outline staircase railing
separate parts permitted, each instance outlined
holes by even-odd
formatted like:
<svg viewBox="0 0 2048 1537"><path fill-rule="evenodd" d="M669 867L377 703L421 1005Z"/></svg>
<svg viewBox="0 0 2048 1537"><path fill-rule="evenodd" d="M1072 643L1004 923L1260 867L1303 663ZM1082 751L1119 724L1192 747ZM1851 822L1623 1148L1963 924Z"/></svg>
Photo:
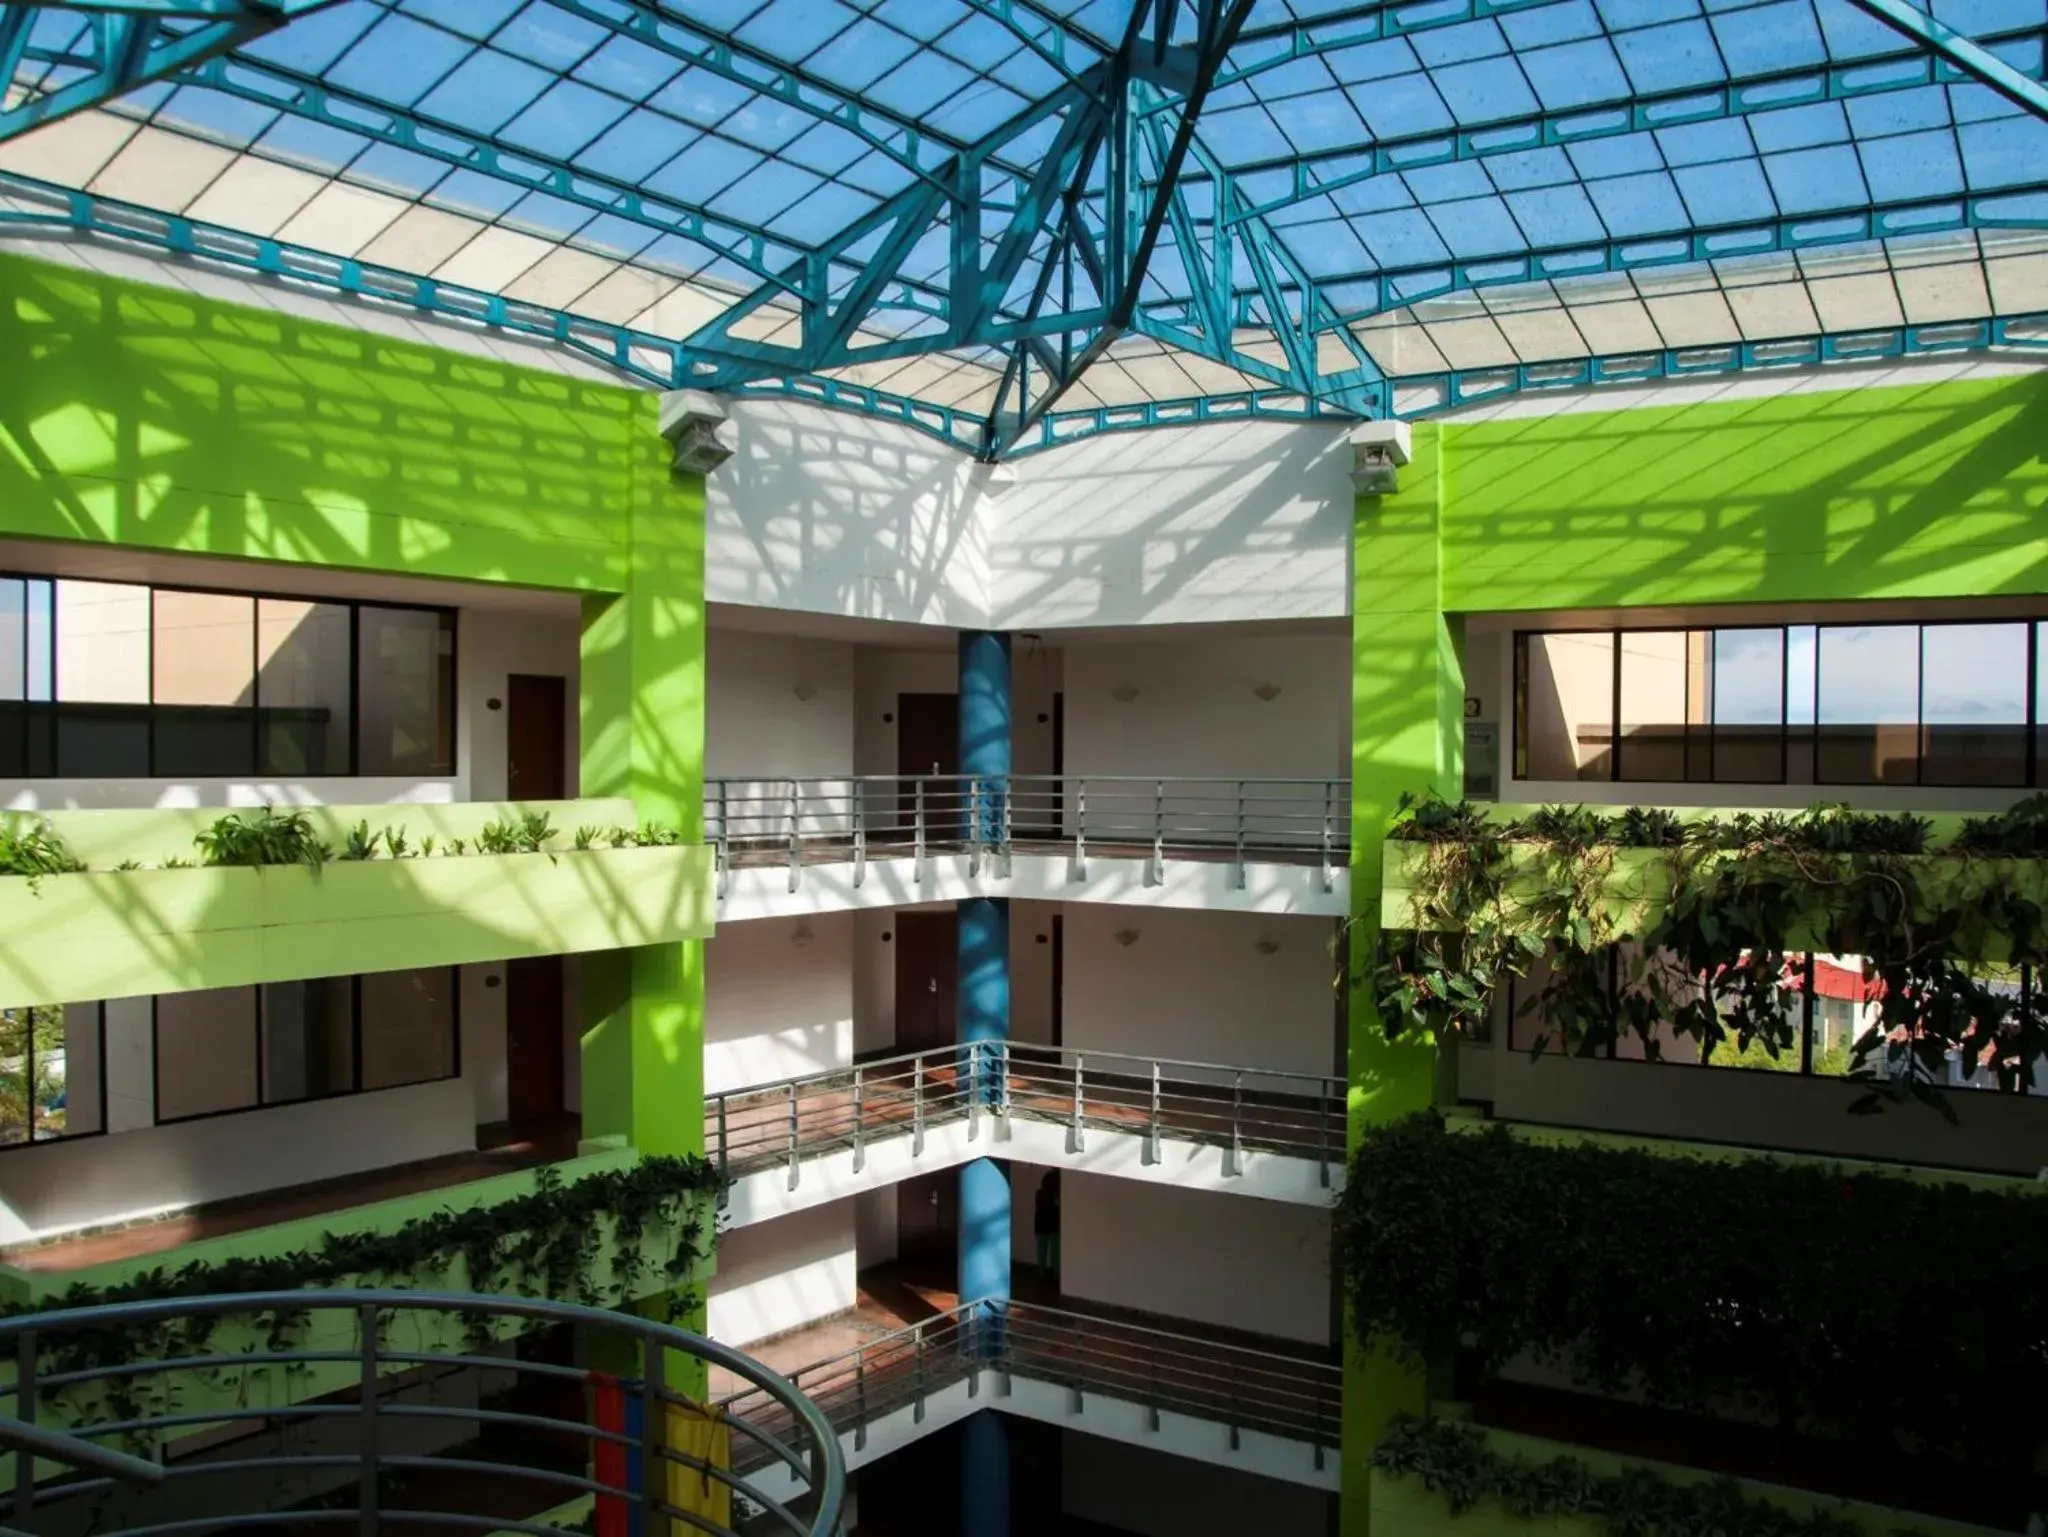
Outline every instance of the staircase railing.
<svg viewBox="0 0 2048 1537"><path fill-rule="evenodd" d="M306 1290L127 1303L21 1314L0 1322L0 1445L11 1448L7 1530L55 1536L208 1533L271 1521L342 1527L372 1537L384 1526L555 1535L557 1529L529 1516L588 1497L613 1504L644 1537L733 1533L692 1494L724 1486L755 1532L837 1537L844 1494L844 1460L831 1423L785 1380L736 1350L632 1314L562 1303L456 1293ZM731 1455L674 1428L705 1424L703 1408L668 1386L681 1359L705 1363L746 1383L747 1406L725 1416ZM639 1380L600 1377L578 1365L522 1358L490 1340L547 1325L572 1325L581 1347L639 1363ZM434 1390L464 1372L512 1384L511 1392ZM771 1498L748 1475L773 1466L785 1498ZM595 1408L600 1384L619 1412ZM37 1423L61 1415L64 1433Z"/></svg>
<svg viewBox="0 0 2048 1537"><path fill-rule="evenodd" d="M786 864L791 891L799 887L807 864L850 862L855 886L863 883L871 858L911 858L920 866L936 853L964 854L977 872L988 859L1000 867L1016 852L1067 854L1075 881L1086 879L1089 857L1143 858L1150 882L1161 882L1169 857L1228 861L1241 888L1253 861L1308 863L1320 869L1323 890L1332 890L1336 869L1349 859L1350 782L1338 778L1322 779L1037 775L979 776L933 774L804 778L727 776L705 782L705 829L717 852L722 896L734 864Z"/></svg>
<svg viewBox="0 0 2048 1537"><path fill-rule="evenodd" d="M966 1120L977 1134L984 1119L1002 1125L1013 1117L1065 1125L1068 1152L1084 1152L1091 1131L1141 1135L1154 1162L1166 1138L1223 1147L1225 1173L1242 1174L1248 1153L1264 1153L1315 1161L1325 1187L1344 1153L1346 1084L1341 1077L1009 1042L983 1042L888 1056L837 1069L708 1095L706 1146L724 1174L735 1178L778 1166L787 1169L789 1189L798 1189L805 1160L850 1149L857 1173L877 1138L908 1135L916 1156L934 1127Z"/></svg>
<svg viewBox="0 0 2048 1537"><path fill-rule="evenodd" d="M1208 1337L1047 1306L1008 1302L959 1306L791 1372L789 1379L857 1451L864 1450L870 1425L908 1408L914 1423L922 1421L930 1398L963 1382L980 1392L983 1374L1037 1381L1066 1390L1072 1412L1084 1412L1090 1394L1142 1406L1156 1431L1164 1414L1180 1414L1224 1425L1236 1450L1245 1432L1256 1432L1311 1445L1318 1469L1341 1438L1341 1371L1333 1362L1309 1356L1289 1355ZM749 1389L723 1400L731 1410L773 1426L776 1410Z"/></svg>

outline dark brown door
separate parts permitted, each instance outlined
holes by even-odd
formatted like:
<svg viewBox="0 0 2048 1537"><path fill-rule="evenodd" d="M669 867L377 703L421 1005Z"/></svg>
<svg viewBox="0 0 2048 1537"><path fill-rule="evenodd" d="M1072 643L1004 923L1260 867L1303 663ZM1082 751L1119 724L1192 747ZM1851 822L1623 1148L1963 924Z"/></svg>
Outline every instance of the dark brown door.
<svg viewBox="0 0 2048 1537"><path fill-rule="evenodd" d="M516 1131L536 1128L560 1118L564 1112L564 1071L563 964L560 955L514 959L505 964L508 1089L508 1115Z"/></svg>
<svg viewBox="0 0 2048 1537"><path fill-rule="evenodd" d="M566 719L565 680L558 676L514 674L508 677L508 796L513 801L559 800L566 798Z"/></svg>
<svg viewBox="0 0 2048 1537"><path fill-rule="evenodd" d="M897 714L897 771L906 777L952 776L958 773L958 697L954 694L899 694ZM943 826L942 813L949 813L956 823L962 807L956 786L927 782L925 788L928 837L939 838ZM907 784L900 794L899 814L906 837L914 828L916 790Z"/></svg>
<svg viewBox="0 0 2048 1537"><path fill-rule="evenodd" d="M918 1278L950 1283L957 1271L958 1193L959 1172L951 1169L910 1178L898 1184L898 1261Z"/></svg>
<svg viewBox="0 0 2048 1537"><path fill-rule="evenodd" d="M958 961L957 913L951 909L924 911L900 911L895 918L896 958L896 1051L903 1052L921 1051L955 1043Z"/></svg>

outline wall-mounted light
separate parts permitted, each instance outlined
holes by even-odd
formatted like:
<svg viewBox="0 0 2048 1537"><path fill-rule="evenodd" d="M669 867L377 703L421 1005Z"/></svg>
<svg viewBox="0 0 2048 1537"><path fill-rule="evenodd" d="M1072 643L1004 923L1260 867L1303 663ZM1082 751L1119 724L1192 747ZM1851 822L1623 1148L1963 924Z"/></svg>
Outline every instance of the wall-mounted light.
<svg viewBox="0 0 2048 1537"><path fill-rule="evenodd" d="M1282 686L1268 682L1261 682L1253 686L1252 691L1255 696L1263 702L1270 702L1280 696L1283 691Z"/></svg>
<svg viewBox="0 0 2048 1537"><path fill-rule="evenodd" d="M817 695L818 689L815 683L808 679L800 679L793 686L792 693L799 702L808 702Z"/></svg>
<svg viewBox="0 0 2048 1537"><path fill-rule="evenodd" d="M1116 931L1112 937L1121 946L1127 948L1135 944L1140 937L1140 932L1134 929L1127 928Z"/></svg>
<svg viewBox="0 0 2048 1537"><path fill-rule="evenodd" d="M808 946L813 940L813 932L807 923L800 922L791 933L791 943L799 949Z"/></svg>
<svg viewBox="0 0 2048 1537"><path fill-rule="evenodd" d="M1253 947L1256 953L1262 956L1271 956L1279 951L1280 945L1276 942L1266 938L1261 938L1254 942Z"/></svg>
<svg viewBox="0 0 2048 1537"><path fill-rule="evenodd" d="M1110 697L1118 703L1129 703L1139 696L1140 689L1135 685L1127 682L1114 685L1110 691Z"/></svg>

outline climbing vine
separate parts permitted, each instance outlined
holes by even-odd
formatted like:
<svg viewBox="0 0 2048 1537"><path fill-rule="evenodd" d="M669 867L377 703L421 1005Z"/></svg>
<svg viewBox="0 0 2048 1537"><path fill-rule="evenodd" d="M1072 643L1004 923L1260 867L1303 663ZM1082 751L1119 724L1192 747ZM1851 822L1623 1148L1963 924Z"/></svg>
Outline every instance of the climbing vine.
<svg viewBox="0 0 2048 1537"><path fill-rule="evenodd" d="M565 1183L555 1168L540 1169L532 1192L496 1203L426 1214L389 1231L329 1232L305 1250L151 1269L104 1288L79 1282L43 1302L0 1309L6 1317L127 1302L343 1287L433 1288L461 1269L461 1290L481 1294L511 1294L592 1305L629 1302L659 1290L668 1293L670 1318L687 1315L697 1300L680 1291L710 1246L712 1200L722 1184L716 1168L702 1157L654 1157ZM212 1317L179 1317L93 1329L52 1326L39 1341L40 1374L86 1371L233 1351L287 1352L302 1343L312 1318L308 1310L283 1308ZM51 1400L76 1423L100 1414L127 1421L174 1408L175 1387L144 1372L61 1388ZM253 1367L205 1371L200 1378L217 1391L245 1394ZM488 1314L468 1312L459 1319L467 1348L482 1348L495 1338Z"/></svg>
<svg viewBox="0 0 2048 1537"><path fill-rule="evenodd" d="M1860 957L1874 1018L1850 1049L1849 1074L1871 1088L1852 1108L1866 1112L1908 1095L1950 1110L1932 1088L1954 1051L1967 1075L1986 1070L2005 1091L2024 1091L2048 1048L2048 998L1997 985L1986 968L2039 964L2045 955L2040 861L2048 856L2048 796L2037 796L2000 815L1968 819L1946 847L1932 848L1927 818L1828 808L1683 821L1666 810L1633 808L1611 817L1580 807L1546 807L1517 822L1495 823L1468 803L1405 802L1391 837L1422 849L1404 868L1412 881L1407 926L1381 930L1362 976L1389 1034L1478 1032L1490 1019L1497 987L1548 957L1549 981L1522 1008L1544 1021L1538 1044L1592 1056L1631 1036L1653 1060L1672 1039L1691 1040L1702 1059L1754 1054L1797 1061L1797 1022L1785 1005L1784 982L1804 951Z"/></svg>

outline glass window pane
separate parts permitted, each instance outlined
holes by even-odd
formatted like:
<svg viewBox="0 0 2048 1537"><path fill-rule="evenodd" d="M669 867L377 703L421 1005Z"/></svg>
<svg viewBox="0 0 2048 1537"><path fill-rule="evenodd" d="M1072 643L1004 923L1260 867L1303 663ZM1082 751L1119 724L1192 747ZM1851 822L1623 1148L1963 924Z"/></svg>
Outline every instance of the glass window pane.
<svg viewBox="0 0 2048 1537"><path fill-rule="evenodd" d="M1818 637L1816 625L1789 626L1786 633L1786 718L1787 722L1786 781L1793 784L1814 784Z"/></svg>
<svg viewBox="0 0 2048 1537"><path fill-rule="evenodd" d="M352 719L350 632L350 611L346 605L262 598L257 611L257 702L262 716L259 771L267 775L313 776L349 774L349 744Z"/></svg>
<svg viewBox="0 0 2048 1537"><path fill-rule="evenodd" d="M384 608L363 605L358 614L358 713L360 724L358 772L365 775L445 775L454 773L454 616L425 610Z"/></svg>
<svg viewBox="0 0 2048 1537"><path fill-rule="evenodd" d="M104 1130L102 1006L96 1002L39 1006L33 1010L36 1080L35 1141L95 1133Z"/></svg>
<svg viewBox="0 0 2048 1537"><path fill-rule="evenodd" d="M1691 712L1688 708L1689 649L1687 631L1621 633L1619 639L1621 673L1619 770L1621 779L1636 782L1683 782L1686 778L1686 750Z"/></svg>
<svg viewBox="0 0 2048 1537"><path fill-rule="evenodd" d="M252 774L255 769L254 702L255 602L247 597L158 589L153 606L153 775L171 777L221 777Z"/></svg>
<svg viewBox="0 0 2048 1537"><path fill-rule="evenodd" d="M1869 783L1910 784L1917 782L1919 643L1918 625L1834 626L1819 629L1816 695L1817 742L1816 781L1827 784Z"/></svg>
<svg viewBox="0 0 2048 1537"><path fill-rule="evenodd" d="M2025 623L1929 625L1922 628L1922 783L2019 787L2025 783L2029 628Z"/></svg>
<svg viewBox="0 0 2048 1537"><path fill-rule="evenodd" d="M2048 783L2048 620L2035 624L2035 693L2034 706L2035 738L2035 784Z"/></svg>
<svg viewBox="0 0 2048 1537"><path fill-rule="evenodd" d="M253 1106L258 1102L257 1063L257 988L246 987L161 995L155 998L155 1054L157 1118L160 1122Z"/></svg>
<svg viewBox="0 0 2048 1537"><path fill-rule="evenodd" d="M1710 681L1714 779L1719 782L1775 782L1784 774L1783 726L1785 719L1785 632L1777 628L1715 630L1712 634ZM1809 721L1811 701L1809 685L1806 700Z"/></svg>
<svg viewBox="0 0 2048 1537"><path fill-rule="evenodd" d="M14 578L0 578L0 702L25 700L27 696L27 582Z"/></svg>
<svg viewBox="0 0 2048 1537"><path fill-rule="evenodd" d="M449 967L369 974L361 977L361 1084L364 1091L452 1077L456 1070L455 971Z"/></svg>
<svg viewBox="0 0 2048 1537"><path fill-rule="evenodd" d="M349 1092L354 1088L354 992L351 978L341 977L267 985L263 989L261 1018L263 1045L262 1058L264 1103L277 1103Z"/></svg>
<svg viewBox="0 0 2048 1537"><path fill-rule="evenodd" d="M1615 640L1614 632L1540 633L1526 636L1527 671L1521 731L1526 760L1524 778L1531 780L1606 780L1611 777Z"/></svg>
<svg viewBox="0 0 2048 1537"><path fill-rule="evenodd" d="M55 698L54 683L55 625L54 600L54 583L49 580L32 578L27 581L26 680L26 698L33 702L49 702Z"/></svg>
<svg viewBox="0 0 2048 1537"><path fill-rule="evenodd" d="M55 771L58 776L92 778L145 777L149 772L149 591L146 587L65 580L54 583L55 693L61 707L56 718Z"/></svg>
<svg viewBox="0 0 2048 1537"><path fill-rule="evenodd" d="M33 1010L26 1007L0 1009L0 1145L20 1144L29 1141L32 1118L34 1067L31 1048Z"/></svg>

